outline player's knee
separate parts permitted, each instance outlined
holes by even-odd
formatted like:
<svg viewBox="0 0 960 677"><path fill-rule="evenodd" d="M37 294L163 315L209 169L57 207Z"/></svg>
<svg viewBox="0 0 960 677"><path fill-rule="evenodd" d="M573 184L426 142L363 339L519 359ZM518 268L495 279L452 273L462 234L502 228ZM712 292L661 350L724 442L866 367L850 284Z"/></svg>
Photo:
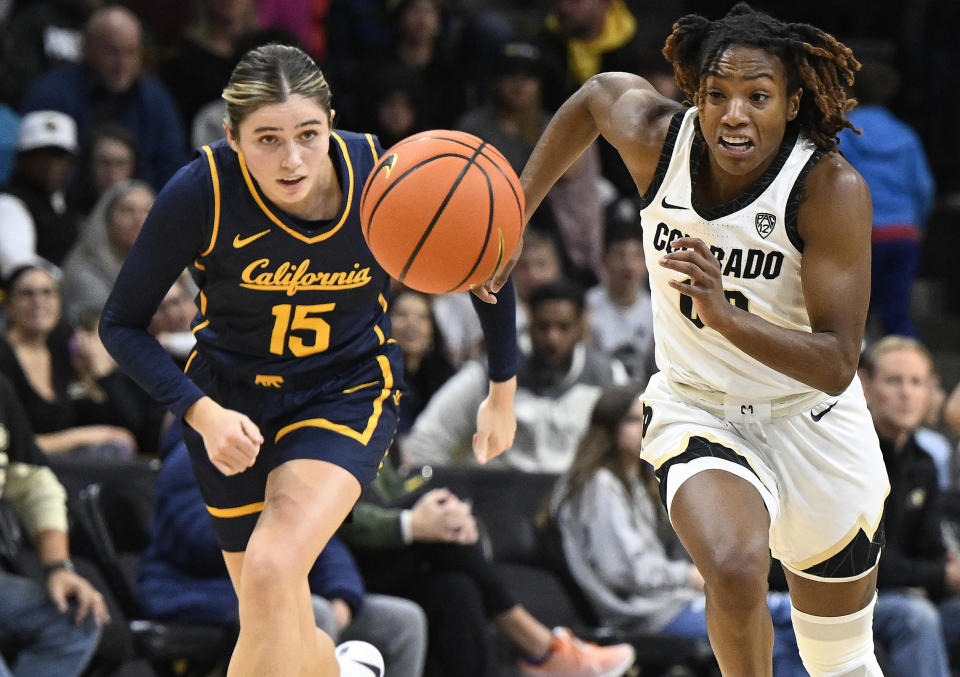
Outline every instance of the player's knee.
<svg viewBox="0 0 960 677"><path fill-rule="evenodd" d="M241 591L248 596L272 596L277 589L301 581L306 572L296 565L295 559L289 556L281 549L275 549L263 547L249 547L244 556L241 579Z"/></svg>
<svg viewBox="0 0 960 677"><path fill-rule="evenodd" d="M708 594L722 597L724 606L738 605L753 606L762 603L767 591L767 579L770 563L769 553L767 549L745 547L741 549L723 547L713 550L710 559L703 567L698 563L705 581Z"/></svg>
<svg viewBox="0 0 960 677"><path fill-rule="evenodd" d="M865 607L852 614L836 617L823 617L810 615L791 608L791 614L798 647L804 666L812 677L883 677L874 654L872 615L876 597Z"/></svg>

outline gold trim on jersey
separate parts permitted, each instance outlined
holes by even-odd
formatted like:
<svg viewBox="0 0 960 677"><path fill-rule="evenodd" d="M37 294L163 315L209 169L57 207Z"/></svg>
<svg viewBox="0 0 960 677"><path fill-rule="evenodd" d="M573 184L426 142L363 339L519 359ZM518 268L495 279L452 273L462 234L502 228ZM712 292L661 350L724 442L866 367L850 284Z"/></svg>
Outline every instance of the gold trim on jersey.
<svg viewBox="0 0 960 677"><path fill-rule="evenodd" d="M385 341L385 337L381 329L376 325L374 325L373 329L378 338L379 345L383 345Z"/></svg>
<svg viewBox="0 0 960 677"><path fill-rule="evenodd" d="M378 301L382 308L384 312L387 312L388 308L388 304L385 298L381 292L379 295L378 293Z"/></svg>
<svg viewBox="0 0 960 677"><path fill-rule="evenodd" d="M213 225L210 243L206 249L200 253L200 257L207 256L213 249L217 239L219 226L221 206L221 201L219 181L219 177L212 150L209 145L203 145L202 150L207 157L210 169L214 199L214 212ZM199 268L203 269L198 263Z"/></svg>
<svg viewBox="0 0 960 677"><path fill-rule="evenodd" d="M192 350L185 364L183 371L186 375L194 359L197 355L197 350Z"/></svg>
<svg viewBox="0 0 960 677"><path fill-rule="evenodd" d="M207 313L207 298L202 289L199 293L199 311L201 316L205 316ZM211 324L209 318L204 320L191 329L192 333L196 334L200 330Z"/></svg>
<svg viewBox="0 0 960 677"><path fill-rule="evenodd" d="M376 428L382 412L383 402L390 396L394 383L391 369L388 357L379 354L376 358L380 366L383 376L383 386L380 393L373 402L373 410L363 431L356 431L348 426L321 418L308 419L296 422L283 427L276 434L274 441L276 443L287 434L304 427L316 427L330 430L355 440L366 446Z"/></svg>
<svg viewBox="0 0 960 677"><path fill-rule="evenodd" d="M375 165L379 160L378 154L373 139L372 134L368 133L364 135L370 147L374 163Z"/></svg>
<svg viewBox="0 0 960 677"><path fill-rule="evenodd" d="M274 223L290 235L309 244L311 244L325 240L334 235L343 225L349 216L353 198L354 186L354 174L347 146L341 137L332 131L330 137L340 146L347 170L347 188L345 192L346 201L341 219L331 229L311 237L306 236L287 225L269 209L260 196L247 167L243 153L238 150L237 152L241 171L248 190L256 203L267 217Z"/></svg>
<svg viewBox="0 0 960 677"><path fill-rule="evenodd" d="M257 513L262 511L264 507L264 501L258 502L232 508L215 508L208 505L206 508L212 516L219 518L235 518Z"/></svg>

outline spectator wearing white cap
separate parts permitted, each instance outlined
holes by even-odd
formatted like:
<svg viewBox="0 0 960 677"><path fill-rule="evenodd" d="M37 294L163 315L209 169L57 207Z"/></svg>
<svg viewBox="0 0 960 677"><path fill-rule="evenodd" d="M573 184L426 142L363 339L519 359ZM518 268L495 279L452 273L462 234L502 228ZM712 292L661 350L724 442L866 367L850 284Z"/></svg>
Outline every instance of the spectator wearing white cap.
<svg viewBox="0 0 960 677"><path fill-rule="evenodd" d="M2 229L0 240L0 272L4 277L15 268L40 256L58 266L77 238L78 224L75 214L68 208L64 193L77 147L77 127L71 117L61 112L47 110L28 113L21 120L17 137L17 148L12 176L0 195L0 222Z"/></svg>

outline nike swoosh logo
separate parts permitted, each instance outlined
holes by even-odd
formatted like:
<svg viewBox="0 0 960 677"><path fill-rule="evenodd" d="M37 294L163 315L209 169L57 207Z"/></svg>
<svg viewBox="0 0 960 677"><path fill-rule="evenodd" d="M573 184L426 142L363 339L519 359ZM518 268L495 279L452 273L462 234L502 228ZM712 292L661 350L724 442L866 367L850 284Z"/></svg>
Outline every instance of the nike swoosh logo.
<svg viewBox="0 0 960 677"><path fill-rule="evenodd" d="M662 200L661 205L663 208L670 209L674 209L681 210L688 209L685 207L671 204L667 202L665 196Z"/></svg>
<svg viewBox="0 0 960 677"><path fill-rule="evenodd" d="M270 229L268 229L242 239L238 233L233 240L233 247L239 249L249 244L259 238L271 232Z"/></svg>
<svg viewBox="0 0 960 677"><path fill-rule="evenodd" d="M811 417L814 422L819 422L823 416L830 412L838 402L836 401L831 403L828 407L819 413L815 415L811 410Z"/></svg>
<svg viewBox="0 0 960 677"><path fill-rule="evenodd" d="M382 677L382 672L379 666L374 665L360 661L354 661L358 664L368 668L375 677Z"/></svg>

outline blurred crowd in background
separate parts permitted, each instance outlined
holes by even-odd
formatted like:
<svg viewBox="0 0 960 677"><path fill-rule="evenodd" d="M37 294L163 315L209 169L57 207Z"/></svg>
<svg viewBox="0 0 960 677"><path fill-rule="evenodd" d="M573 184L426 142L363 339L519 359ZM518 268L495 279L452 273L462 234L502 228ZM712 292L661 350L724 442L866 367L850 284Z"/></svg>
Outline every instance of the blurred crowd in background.
<svg viewBox="0 0 960 677"><path fill-rule="evenodd" d="M199 146L222 138L223 87L240 54L261 43L280 42L301 46L321 65L333 89L334 127L377 134L384 148L415 132L438 128L468 130L498 147L519 173L551 114L570 93L599 71L626 70L644 76L666 97L681 98L661 49L675 19L688 11L718 17L728 6L702 0L130 0L0 0L0 275L3 285L0 373L10 381L44 455L104 462L164 457L170 417L118 370L96 337L98 314L159 190ZM933 483L921 490L956 496L960 418L960 268L954 264L960 218L960 140L954 116L960 107L960 2L910 0L849 3L817 2L752 2L783 20L813 23L852 47L864 67L850 93L862 103L850 116L863 135L842 132L840 148L867 180L874 200L873 287L865 355L877 344L887 347L865 362L864 379L880 437L891 446L891 477L905 444L922 452L921 468L933 468ZM615 432L630 412L616 408L603 420L602 394L640 392L656 366L636 187L611 148L599 140L561 179L526 228L524 252L514 272L522 353L517 400L518 432L515 447L489 465L521 472L550 473L582 489L588 476L569 476L585 434L605 425ZM403 348L407 386L397 448L388 458L398 482L422 476L423 466L471 465L472 417L487 388L481 334L467 294L431 298L397 284L389 307L394 337ZM172 288L150 327L175 359L184 362L192 346L195 286L187 276ZM933 601L960 596L960 574L948 565L958 545L947 528L931 551L893 535L891 548L939 567L939 580L891 580L891 588L920 588ZM610 461L604 465L628 490L623 510L649 516L660 506L631 492L647 478L634 464ZM675 583L685 604L696 592L696 577L685 562ZM555 506L575 536L577 516L556 497ZM886 364L888 351L921 356L919 362ZM889 367L902 390L876 376ZM895 483L893 496L918 495ZM648 627L661 630L671 618L665 616ZM622 608L604 622L622 622ZM891 335L907 343L882 343ZM650 581L637 581L639 596ZM956 636L943 640L956 651Z"/></svg>

